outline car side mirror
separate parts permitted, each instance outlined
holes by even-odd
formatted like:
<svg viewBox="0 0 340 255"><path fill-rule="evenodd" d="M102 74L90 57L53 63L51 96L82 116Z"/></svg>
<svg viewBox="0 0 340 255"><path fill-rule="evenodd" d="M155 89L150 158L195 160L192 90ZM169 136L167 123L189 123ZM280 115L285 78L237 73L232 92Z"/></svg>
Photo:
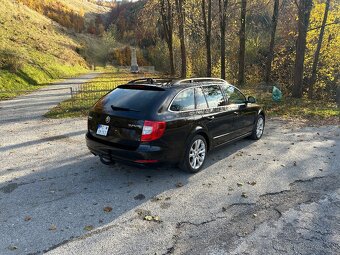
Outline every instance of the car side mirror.
<svg viewBox="0 0 340 255"><path fill-rule="evenodd" d="M256 103L256 101L255 97L251 96L249 96L247 100L248 103Z"/></svg>

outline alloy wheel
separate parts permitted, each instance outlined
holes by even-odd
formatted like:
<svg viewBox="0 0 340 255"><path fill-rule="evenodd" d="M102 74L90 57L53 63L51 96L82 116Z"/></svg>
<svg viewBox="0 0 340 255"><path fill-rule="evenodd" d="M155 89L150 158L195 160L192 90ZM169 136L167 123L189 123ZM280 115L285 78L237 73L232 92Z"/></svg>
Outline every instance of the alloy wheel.
<svg viewBox="0 0 340 255"><path fill-rule="evenodd" d="M189 160L190 166L194 169L199 169L202 165L204 162L206 154L206 146L204 141L200 139L198 139L194 141L190 149L189 154Z"/></svg>

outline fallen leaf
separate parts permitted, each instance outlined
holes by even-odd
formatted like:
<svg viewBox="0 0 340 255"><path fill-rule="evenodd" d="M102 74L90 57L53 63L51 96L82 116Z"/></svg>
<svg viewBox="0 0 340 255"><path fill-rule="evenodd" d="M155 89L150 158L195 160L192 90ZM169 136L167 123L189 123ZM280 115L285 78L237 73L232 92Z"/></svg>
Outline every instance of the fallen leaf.
<svg viewBox="0 0 340 255"><path fill-rule="evenodd" d="M149 221L160 222L160 217L158 216L154 216L148 215L144 217L144 220Z"/></svg>
<svg viewBox="0 0 340 255"><path fill-rule="evenodd" d="M238 188L239 187L243 186L243 183L239 182L237 184Z"/></svg>
<svg viewBox="0 0 340 255"><path fill-rule="evenodd" d="M23 219L26 221L29 221L33 218L31 216L27 216Z"/></svg>
<svg viewBox="0 0 340 255"><path fill-rule="evenodd" d="M256 216L257 218L257 214L253 214L254 219Z"/></svg>
<svg viewBox="0 0 340 255"><path fill-rule="evenodd" d="M183 183L179 182L176 184L176 187L180 188L178 187L183 187Z"/></svg>
<svg viewBox="0 0 340 255"><path fill-rule="evenodd" d="M282 167L285 167L285 164L281 164Z"/></svg>
<svg viewBox="0 0 340 255"><path fill-rule="evenodd" d="M53 231L57 229L56 225L52 224L49 228L50 231Z"/></svg>
<svg viewBox="0 0 340 255"><path fill-rule="evenodd" d="M247 182L248 184L253 186L257 184L257 182L255 181L250 181L252 182L249 181Z"/></svg>
<svg viewBox="0 0 340 255"><path fill-rule="evenodd" d="M148 215L144 217L144 220L148 221L152 221L153 219L153 217L149 215Z"/></svg>
<svg viewBox="0 0 340 255"><path fill-rule="evenodd" d="M160 197L153 197L152 199L151 197L151 202L157 202L163 199Z"/></svg>
<svg viewBox="0 0 340 255"><path fill-rule="evenodd" d="M106 206L108 207L106 207L103 209L105 213L106 211L107 213L112 211L112 207Z"/></svg>
<svg viewBox="0 0 340 255"><path fill-rule="evenodd" d="M18 247L14 245L9 245L8 248L9 250L13 251L18 249Z"/></svg>
<svg viewBox="0 0 340 255"><path fill-rule="evenodd" d="M84 227L84 230L89 231L93 230L95 228L91 225L88 225Z"/></svg>
<svg viewBox="0 0 340 255"><path fill-rule="evenodd" d="M242 192L241 197L246 198L249 196L245 193L247 192Z"/></svg>

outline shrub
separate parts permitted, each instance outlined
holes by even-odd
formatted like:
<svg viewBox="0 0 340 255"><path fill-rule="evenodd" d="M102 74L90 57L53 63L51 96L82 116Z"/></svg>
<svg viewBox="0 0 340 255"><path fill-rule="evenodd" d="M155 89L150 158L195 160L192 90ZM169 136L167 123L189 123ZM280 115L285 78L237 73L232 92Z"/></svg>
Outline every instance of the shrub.
<svg viewBox="0 0 340 255"><path fill-rule="evenodd" d="M0 69L8 70L9 71L15 73L19 71L19 70L23 68L24 61L23 60L22 55L15 51L10 49L0 49Z"/></svg>

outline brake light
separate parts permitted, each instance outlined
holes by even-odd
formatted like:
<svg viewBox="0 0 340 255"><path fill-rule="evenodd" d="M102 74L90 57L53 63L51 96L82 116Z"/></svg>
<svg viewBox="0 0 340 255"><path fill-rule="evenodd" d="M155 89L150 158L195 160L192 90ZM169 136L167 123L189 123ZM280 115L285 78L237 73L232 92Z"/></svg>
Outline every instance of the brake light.
<svg viewBox="0 0 340 255"><path fill-rule="evenodd" d="M144 121L144 124L142 132L141 141L143 142L147 142L151 141L156 140L163 136L164 132L166 128L166 124L165 122L153 121Z"/></svg>

